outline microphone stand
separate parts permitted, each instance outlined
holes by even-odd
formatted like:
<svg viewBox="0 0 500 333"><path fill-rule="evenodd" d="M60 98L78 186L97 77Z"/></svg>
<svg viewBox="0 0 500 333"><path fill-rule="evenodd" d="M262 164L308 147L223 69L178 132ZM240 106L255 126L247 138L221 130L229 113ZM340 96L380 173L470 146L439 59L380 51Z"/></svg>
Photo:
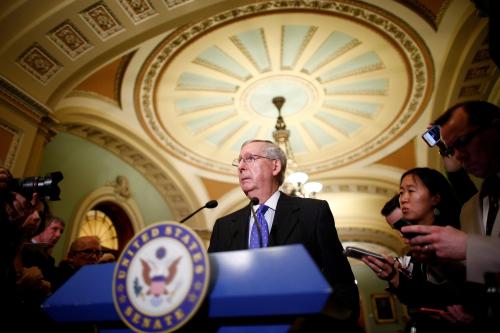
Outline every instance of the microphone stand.
<svg viewBox="0 0 500 333"><path fill-rule="evenodd" d="M219 203L215 200L212 200L206 203L206 204L195 211L181 220L179 223L183 223L184 222L200 211L205 208L215 208L218 204Z"/></svg>
<svg viewBox="0 0 500 333"><path fill-rule="evenodd" d="M259 223L254 209L253 210L253 206L259 204L259 199L255 197L253 197L252 199L251 197L250 204L249 204L254 220L254 224L256 225L258 234L260 248L264 247L263 246L262 233L261 227Z"/></svg>

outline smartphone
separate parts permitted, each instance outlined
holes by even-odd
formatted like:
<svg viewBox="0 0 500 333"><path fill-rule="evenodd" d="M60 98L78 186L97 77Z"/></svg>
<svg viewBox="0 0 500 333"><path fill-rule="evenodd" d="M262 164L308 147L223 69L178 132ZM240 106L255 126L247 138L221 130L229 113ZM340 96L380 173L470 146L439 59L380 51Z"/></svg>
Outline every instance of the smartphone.
<svg viewBox="0 0 500 333"><path fill-rule="evenodd" d="M413 225L412 223L406 220L402 219L399 220L393 224L393 228L399 230L401 233L401 228L405 226L408 226ZM421 235L418 233L403 233L402 231L403 236L408 239L410 239L418 235Z"/></svg>
<svg viewBox="0 0 500 333"><path fill-rule="evenodd" d="M438 125L433 125L432 127L427 130L422 134L422 138L426 143L429 147L433 147L437 145L439 149L440 154L445 157L454 155L453 154L453 150L448 148L445 143L441 140L440 130L440 126Z"/></svg>
<svg viewBox="0 0 500 333"><path fill-rule="evenodd" d="M351 246L347 246L344 252L346 256L360 260L361 260L362 257L367 256L371 256L376 258L380 260L386 260L383 256L377 253L373 252L360 248Z"/></svg>
<svg viewBox="0 0 500 333"><path fill-rule="evenodd" d="M433 125L432 127L427 130L422 134L422 138L430 148L436 146L441 139L440 132L440 126L436 125Z"/></svg>

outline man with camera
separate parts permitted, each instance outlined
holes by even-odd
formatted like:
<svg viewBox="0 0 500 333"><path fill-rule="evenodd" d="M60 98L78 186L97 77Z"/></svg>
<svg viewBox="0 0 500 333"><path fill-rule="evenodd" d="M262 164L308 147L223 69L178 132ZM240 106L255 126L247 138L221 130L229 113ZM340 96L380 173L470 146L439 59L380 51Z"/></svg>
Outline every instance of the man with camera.
<svg viewBox="0 0 500 333"><path fill-rule="evenodd" d="M24 196L19 193L11 192L9 187L10 182L13 178L12 175L8 169L0 167L0 199L1 209L0 211L2 224L8 221L14 221L20 219L24 217L29 213L31 206L28 201Z"/></svg>
<svg viewBox="0 0 500 333"><path fill-rule="evenodd" d="M59 191L56 183L62 179L62 174L58 173L58 177L34 177L22 179L14 179L7 168L0 167L0 280L2 299L6 308L3 314L12 321L18 323L21 331L40 326L45 317L41 310L39 305L50 292L51 285L44 277L39 267L27 267L23 261L22 252L25 243L29 241L34 235L42 231L45 225L45 219L48 209L45 199L58 199ZM33 319L29 321L22 320L26 317Z"/></svg>

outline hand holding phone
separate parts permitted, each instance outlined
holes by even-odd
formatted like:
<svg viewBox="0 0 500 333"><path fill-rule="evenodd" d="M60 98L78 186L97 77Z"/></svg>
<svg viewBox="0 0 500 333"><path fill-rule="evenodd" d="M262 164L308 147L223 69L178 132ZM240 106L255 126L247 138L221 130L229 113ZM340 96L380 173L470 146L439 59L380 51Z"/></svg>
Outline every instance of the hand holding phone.
<svg viewBox="0 0 500 333"><path fill-rule="evenodd" d="M423 133L421 137L426 143L429 147L433 147L441 140L440 133L440 126L436 125L434 125L431 127Z"/></svg>
<svg viewBox="0 0 500 333"><path fill-rule="evenodd" d="M402 233L405 238L410 239L418 235L421 235L418 233L405 233L401 232L401 228L405 226L408 226L413 225L412 223L406 220L402 219L399 220L393 224L393 228L396 229Z"/></svg>
<svg viewBox="0 0 500 333"><path fill-rule="evenodd" d="M365 256L371 256L376 258L380 260L386 261L386 259L380 254L373 252L360 248L351 246L347 246L344 252L346 256L360 260Z"/></svg>
<svg viewBox="0 0 500 333"><path fill-rule="evenodd" d="M421 135L422 139L426 142L426 144L430 147L438 146L440 154L445 157L448 156L452 156L453 154L453 150L449 149L443 141L441 140L440 127L439 125L433 125Z"/></svg>

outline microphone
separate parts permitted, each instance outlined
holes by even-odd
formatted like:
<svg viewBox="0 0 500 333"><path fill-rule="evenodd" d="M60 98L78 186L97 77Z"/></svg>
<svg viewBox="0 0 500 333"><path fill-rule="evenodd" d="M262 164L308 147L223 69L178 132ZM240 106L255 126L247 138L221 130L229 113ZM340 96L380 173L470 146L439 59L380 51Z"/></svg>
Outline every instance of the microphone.
<svg viewBox="0 0 500 333"><path fill-rule="evenodd" d="M259 245L261 249L263 247L262 232L260 225L256 216L255 210L254 210L253 206L259 204L259 199L256 197L252 197L250 200L250 207L254 220L254 224L256 225L257 229L258 236L259 240Z"/></svg>
<svg viewBox="0 0 500 333"><path fill-rule="evenodd" d="M209 208L210 209L214 208L218 206L218 202L215 200L211 200L206 203L206 204L195 211L181 220L179 223L183 223L201 210L205 208Z"/></svg>

